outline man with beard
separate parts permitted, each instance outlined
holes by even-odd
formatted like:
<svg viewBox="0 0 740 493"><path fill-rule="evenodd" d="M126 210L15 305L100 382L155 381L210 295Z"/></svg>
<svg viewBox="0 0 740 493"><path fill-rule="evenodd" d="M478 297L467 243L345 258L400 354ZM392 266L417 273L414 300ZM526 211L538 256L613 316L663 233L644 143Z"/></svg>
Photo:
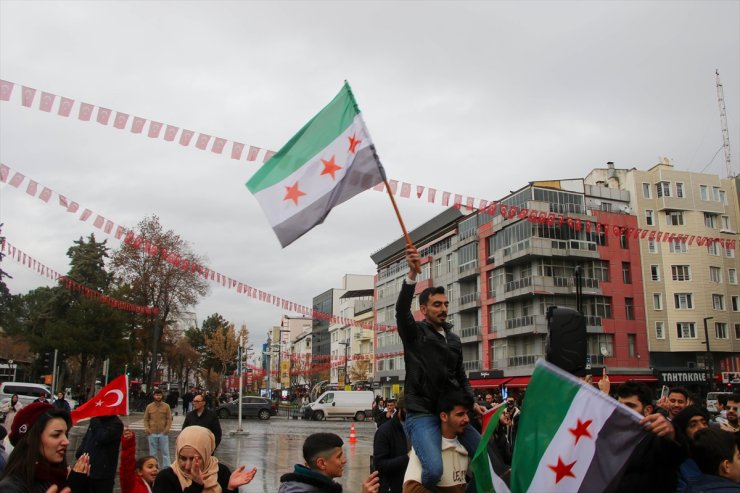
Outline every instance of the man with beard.
<svg viewBox="0 0 740 493"><path fill-rule="evenodd" d="M740 407L740 394L735 393L727 398L726 415L726 423L720 424L720 428L725 431L735 433L740 432L740 424L738 421L738 411Z"/></svg>

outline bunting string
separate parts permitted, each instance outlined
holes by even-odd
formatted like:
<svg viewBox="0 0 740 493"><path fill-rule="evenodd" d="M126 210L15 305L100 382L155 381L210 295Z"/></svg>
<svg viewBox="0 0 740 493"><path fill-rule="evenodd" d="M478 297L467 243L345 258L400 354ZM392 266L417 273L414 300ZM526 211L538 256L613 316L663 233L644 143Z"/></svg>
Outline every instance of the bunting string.
<svg viewBox="0 0 740 493"><path fill-rule="evenodd" d="M132 230L116 223L112 220L87 208L83 208L76 202L16 170L0 162L0 183L7 183L18 190L26 183L26 193L49 205L53 196L57 195L58 205L70 213L76 214L82 209L78 217L80 221L86 222L94 216L93 227L152 256L160 256L169 263L177 267L197 273L208 280L256 300L274 305L291 312L332 323L372 330L376 332L396 331L396 326L356 322L352 319L322 312L275 295L234 279L215 270L190 261L168 251L135 234ZM737 248L736 239L730 239L671 233L602 222L588 221L563 215L492 202L487 204L480 212L491 216L500 215L506 220L524 219L533 224L544 225L551 227L564 225L577 232L583 231L587 233L610 234L617 238L624 236L628 239L664 242L680 242L685 244L709 247L716 242L729 251ZM598 212L598 217L609 217L608 213Z"/></svg>
<svg viewBox="0 0 740 493"><path fill-rule="evenodd" d="M142 306L119 300L103 294L55 271L11 243L7 239L0 244L0 250L4 252L14 260L41 275L57 282L68 290L82 294L85 298L99 301L119 310L148 315L157 315L160 310L156 307L152 307Z"/></svg>

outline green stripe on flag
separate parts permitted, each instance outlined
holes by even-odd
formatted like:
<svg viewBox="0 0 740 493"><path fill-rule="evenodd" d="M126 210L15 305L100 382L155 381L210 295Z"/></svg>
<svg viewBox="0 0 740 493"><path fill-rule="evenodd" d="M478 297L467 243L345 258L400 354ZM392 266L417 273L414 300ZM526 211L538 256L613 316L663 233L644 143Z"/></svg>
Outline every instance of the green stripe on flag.
<svg viewBox="0 0 740 493"><path fill-rule="evenodd" d="M552 372L541 365L537 365L528 386L519 421L517 437L512 460L511 483L511 490L515 493L522 493L526 492L538 468L541 458L559 429L569 410L572 402L580 387Z"/></svg>
<svg viewBox="0 0 740 493"><path fill-rule="evenodd" d="M498 410L496 410L490 418L471 462L471 468L474 475L476 487L478 493L496 493L492 471L488 454L488 444L494 432L498 425L501 414L506 410L506 405L500 404Z"/></svg>
<svg viewBox="0 0 740 493"><path fill-rule="evenodd" d="M263 166L253 175L247 183L247 187L253 194L278 183L289 176L334 141L353 121L355 117L359 112L349 85L345 83L341 90L333 100L306 124Z"/></svg>

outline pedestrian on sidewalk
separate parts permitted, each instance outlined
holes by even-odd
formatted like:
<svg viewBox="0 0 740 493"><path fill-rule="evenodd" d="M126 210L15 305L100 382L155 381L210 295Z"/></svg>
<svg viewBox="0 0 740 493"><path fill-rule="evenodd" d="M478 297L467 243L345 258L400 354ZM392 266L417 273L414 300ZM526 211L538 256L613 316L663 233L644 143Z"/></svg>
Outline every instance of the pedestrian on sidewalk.
<svg viewBox="0 0 740 493"><path fill-rule="evenodd" d="M215 448L215 439L212 433L206 428L199 426L190 426L182 431L179 435L176 442L176 459L171 466L164 469L157 475L152 489L153 493L199 492L208 493L234 493L238 491L239 487L248 484L256 474L256 467L248 471L242 465L233 473L213 455Z"/></svg>
<svg viewBox="0 0 740 493"><path fill-rule="evenodd" d="M170 464L169 445L169 439L168 435L170 431L172 423L172 414L169 405L163 401L163 394L161 390L157 389L153 393L154 401L149 404L145 410L143 422L145 432L148 437L149 449L150 456L158 457L158 450L161 454L161 464Z"/></svg>

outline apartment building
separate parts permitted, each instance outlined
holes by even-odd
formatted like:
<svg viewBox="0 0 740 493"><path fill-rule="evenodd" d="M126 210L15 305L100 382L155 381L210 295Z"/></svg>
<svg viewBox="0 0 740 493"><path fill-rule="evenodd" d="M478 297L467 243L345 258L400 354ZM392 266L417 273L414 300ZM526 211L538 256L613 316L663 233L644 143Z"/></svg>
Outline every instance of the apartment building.
<svg viewBox="0 0 740 493"><path fill-rule="evenodd" d="M483 360L485 369L503 370L503 376L493 380L509 389L526 387L537 359L544 357L547 331L546 313L550 306L577 308L576 268L581 270L582 311L587 321L587 363L593 368L607 366L613 382L618 383L628 378L655 381L648 367L648 349L645 332L643 291L638 240L624 236L616 237L597 227L597 223L630 227L636 227L636 217L630 214L628 192L585 184L583 179L532 182L498 202L503 206L569 217L582 222L580 230L565 223L536 224L518 216L477 214L481 273L484 280L483 299Z"/></svg>
<svg viewBox="0 0 740 493"><path fill-rule="evenodd" d="M718 242L700 245L693 241L661 241L657 239L639 241L642 264L641 275L645 289L646 324L651 366L665 383L694 386L705 381L707 372L736 371L740 368L740 289L738 285L739 262L734 248L725 248ZM637 218L638 227L671 233L736 240L738 228L738 204L737 179L722 179L717 175L678 170L666 159L648 170L607 168L593 170L586 178L587 183L601 182L609 187L627 191L631 195L629 205Z"/></svg>

